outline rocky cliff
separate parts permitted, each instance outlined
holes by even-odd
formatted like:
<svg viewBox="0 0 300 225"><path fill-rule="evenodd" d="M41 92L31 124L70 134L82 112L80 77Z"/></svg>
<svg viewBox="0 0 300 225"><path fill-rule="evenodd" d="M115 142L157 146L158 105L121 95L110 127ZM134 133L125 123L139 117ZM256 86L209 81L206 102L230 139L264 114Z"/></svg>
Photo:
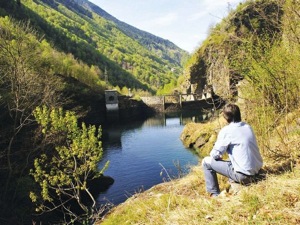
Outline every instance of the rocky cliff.
<svg viewBox="0 0 300 225"><path fill-rule="evenodd" d="M207 86L212 88L213 92L225 99L230 99L237 95L237 90L236 86L240 80L244 77L243 70L248 68L241 66L245 57L250 48L262 47L258 45L262 41L271 45L275 40L280 39L282 35L281 26L281 21L283 13L282 5L281 1L248 1L238 6L236 10L231 12L222 22L212 29L208 38L194 54L189 61L184 73L186 78L184 83L181 88L183 93L192 93L201 94ZM251 41L251 47L249 44Z"/></svg>

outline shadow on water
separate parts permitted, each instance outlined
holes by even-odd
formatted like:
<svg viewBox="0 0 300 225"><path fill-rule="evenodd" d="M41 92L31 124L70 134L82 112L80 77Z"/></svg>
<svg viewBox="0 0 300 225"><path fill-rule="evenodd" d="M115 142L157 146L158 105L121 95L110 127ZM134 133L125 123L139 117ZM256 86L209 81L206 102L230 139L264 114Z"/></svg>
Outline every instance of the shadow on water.
<svg viewBox="0 0 300 225"><path fill-rule="evenodd" d="M197 110L188 110L177 112L158 113L134 111L134 110L127 111L123 110L124 111L115 111L107 112L106 115L105 120L102 124L102 133L103 145L109 144L110 145L121 146L121 138L123 130L128 130L141 128L143 126L167 126L171 123L174 123L178 125L183 126L187 124L192 122L197 123L202 123L206 121L213 116L214 112L211 110L205 110L201 111Z"/></svg>
<svg viewBox="0 0 300 225"><path fill-rule="evenodd" d="M107 160L111 162L104 174L113 178L115 182L109 186L107 190L99 192L98 201L99 205L104 205L108 203L112 205L117 205L125 201L129 197L135 193L146 190L157 184L164 182L168 176L177 177L180 172L183 175L189 172L189 166L198 164L198 156L193 150L185 148L180 140L180 135L184 126L188 123L192 122L201 123L206 121L212 116L213 112L209 110L205 111L189 111L149 114L137 114L118 112L111 113L107 115L106 122L102 125L103 157L99 165L100 170ZM164 177L161 176L162 172L164 172ZM179 168L185 171L178 171Z"/></svg>

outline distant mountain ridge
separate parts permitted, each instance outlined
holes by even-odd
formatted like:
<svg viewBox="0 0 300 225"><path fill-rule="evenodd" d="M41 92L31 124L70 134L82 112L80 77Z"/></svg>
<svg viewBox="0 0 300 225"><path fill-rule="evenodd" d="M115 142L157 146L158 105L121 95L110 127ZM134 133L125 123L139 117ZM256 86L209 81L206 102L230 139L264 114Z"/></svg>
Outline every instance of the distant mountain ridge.
<svg viewBox="0 0 300 225"><path fill-rule="evenodd" d="M144 91L155 94L161 91L170 90L170 86L175 87L178 77L183 73L183 65L187 60L189 54L169 41L146 32L120 21L94 4L86 0L21 0L20 4L16 1L0 2L0 16L4 16L8 15L19 21L30 21L30 23L38 32L42 36L57 50L66 54L71 54L78 62L83 63L97 73L97 84L102 83L107 88L130 88L131 90ZM75 78L80 77L85 81L84 74L76 74ZM69 72L65 71L62 75L70 76Z"/></svg>
<svg viewBox="0 0 300 225"><path fill-rule="evenodd" d="M115 23L118 27L121 30L127 35L137 41L142 45L151 51L165 59L173 63L180 65L182 65L182 61L184 61L188 56L188 52L180 48L170 41L154 35L148 32L139 29L126 23L119 20L102 9L98 6L87 0L73 0L78 4L83 7L93 12L106 19Z"/></svg>

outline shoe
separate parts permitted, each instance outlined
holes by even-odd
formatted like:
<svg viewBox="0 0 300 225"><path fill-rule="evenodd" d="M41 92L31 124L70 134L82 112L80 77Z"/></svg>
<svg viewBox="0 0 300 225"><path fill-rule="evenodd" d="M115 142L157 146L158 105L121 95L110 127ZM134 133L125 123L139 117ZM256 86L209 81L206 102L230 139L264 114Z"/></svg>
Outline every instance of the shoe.
<svg viewBox="0 0 300 225"><path fill-rule="evenodd" d="M211 192L210 197L213 198L220 196L218 195L220 194L212 193Z"/></svg>
<svg viewBox="0 0 300 225"><path fill-rule="evenodd" d="M217 196L222 197L227 197L227 192L228 191L225 190L221 191L221 193Z"/></svg>
<svg viewBox="0 0 300 225"><path fill-rule="evenodd" d="M230 182L230 187L228 191L228 193L232 194L230 195L235 195L242 189L242 185L238 183L233 183L235 182L231 183Z"/></svg>

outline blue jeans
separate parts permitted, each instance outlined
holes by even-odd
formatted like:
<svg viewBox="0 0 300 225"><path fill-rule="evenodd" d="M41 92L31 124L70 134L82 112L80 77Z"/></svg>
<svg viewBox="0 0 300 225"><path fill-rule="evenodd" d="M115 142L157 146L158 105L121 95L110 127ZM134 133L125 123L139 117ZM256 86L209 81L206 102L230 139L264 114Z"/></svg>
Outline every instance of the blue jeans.
<svg viewBox="0 0 300 225"><path fill-rule="evenodd" d="M229 182L233 182L240 183L245 185L251 183L252 181L252 177L243 174L235 171L230 161L218 160L213 159L215 158L209 157L205 157L202 162L204 173L206 185L206 190L213 195L217 195L220 194L219 184L218 181L217 177L217 173L227 177L229 178Z"/></svg>

